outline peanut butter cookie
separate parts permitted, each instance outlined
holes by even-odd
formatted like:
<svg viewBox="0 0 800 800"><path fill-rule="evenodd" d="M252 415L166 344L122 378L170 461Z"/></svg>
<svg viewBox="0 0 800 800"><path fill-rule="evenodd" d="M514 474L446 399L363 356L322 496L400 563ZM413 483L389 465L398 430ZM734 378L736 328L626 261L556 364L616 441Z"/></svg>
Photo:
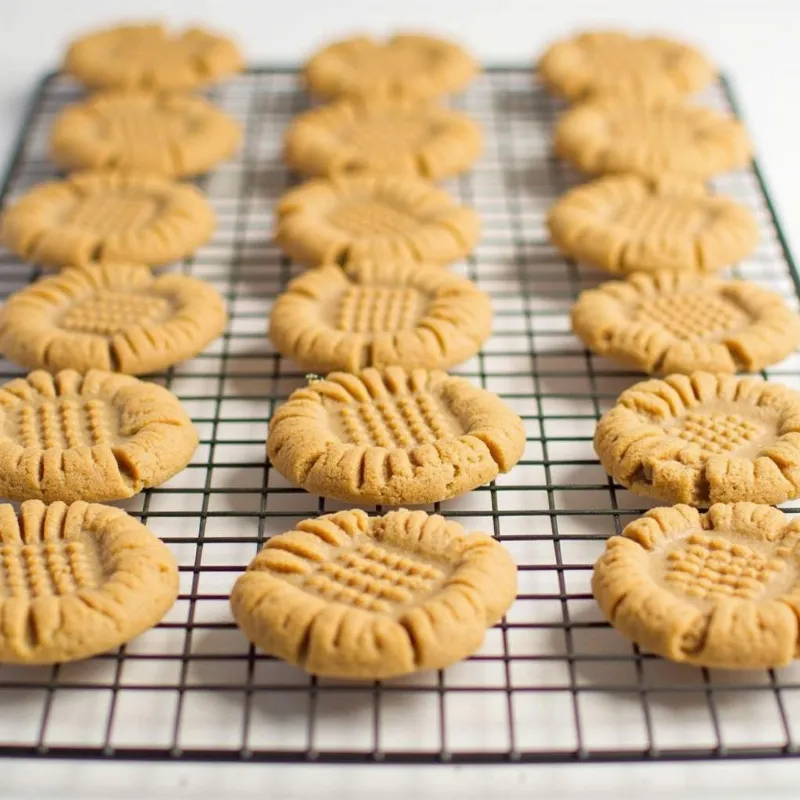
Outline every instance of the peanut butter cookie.
<svg viewBox="0 0 800 800"><path fill-rule="evenodd" d="M313 380L307 388L296 390L271 419L267 444L268 454L275 468L290 481L314 493L344 501L393 505L409 505L437 502L463 494L495 478L499 472L508 472L521 457L525 446L525 431L520 418L495 395L464 380L438 371L408 370L390 366L383 372L368 368L359 374L331 373L326 380Z"/></svg>
<svg viewBox="0 0 800 800"><path fill-rule="evenodd" d="M437 515L403 509L372 519L363 510L350 510L300 522L295 530L270 538L232 590L231 604L235 620L248 638L266 652L321 676L363 679L380 679L449 666L475 652L481 645L487 628L500 621L516 595L516 569L506 550L492 538L482 533L467 534L460 525Z"/></svg>

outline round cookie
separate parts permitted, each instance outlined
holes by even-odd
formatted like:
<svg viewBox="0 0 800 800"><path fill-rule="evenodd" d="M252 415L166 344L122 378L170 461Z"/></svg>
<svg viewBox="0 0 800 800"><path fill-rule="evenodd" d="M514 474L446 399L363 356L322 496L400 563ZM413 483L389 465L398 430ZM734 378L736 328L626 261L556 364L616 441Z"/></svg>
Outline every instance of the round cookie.
<svg viewBox="0 0 800 800"><path fill-rule="evenodd" d="M143 489L161 484L185 467L197 447L198 438L189 418L176 397L160 386L131 377L93 369L82 375L72 370L65 370L54 376L44 371L36 371L0 386L0 496L13 500L40 499L46 502L103 501L129 498Z"/></svg>
<svg viewBox="0 0 800 800"><path fill-rule="evenodd" d="M525 431L521 420L499 397L464 380L441 372L390 367L383 371L368 368L358 374L334 373L292 393L288 401L275 412L270 423L267 450L273 466L290 481L320 496L362 504L410 505L432 503L456 497L494 479L501 472L508 472L522 456L525 444Z"/></svg>
<svg viewBox="0 0 800 800"><path fill-rule="evenodd" d="M632 173L655 179L669 173L704 182L717 174L745 167L751 158L752 150L746 131L739 121L708 108L691 105L678 100L663 100L645 103L622 97L602 96L577 105L565 112L556 125L554 139L555 152L581 170L590 174L613 173Z"/></svg>
<svg viewBox="0 0 800 800"><path fill-rule="evenodd" d="M405 33L395 35L384 41L377 41L364 35L339 41L324 47L311 58L304 68L304 77L310 92L327 99L342 97L406 97L418 100L426 100L462 90L477 74L479 67L472 57L458 45L432 36Z"/></svg>
<svg viewBox="0 0 800 800"><path fill-rule="evenodd" d="M227 318L224 300L212 286L198 279L178 274L163 274L157 277L145 265L105 263L66 269L55 275L41 279L10 297L0 311L0 349L6 357L30 369L41 368L54 372L67 368L83 372L93 368L137 374L159 371L195 355L223 332Z"/></svg>
<svg viewBox="0 0 800 800"><path fill-rule="evenodd" d="M65 57L64 70L92 89L119 88L130 89L189 90L217 82L240 71L243 66L243 59L235 44L229 39L198 27L191 27L182 31L170 32L161 24L146 23L123 25L91 32L75 40L69 47Z"/></svg>
<svg viewBox="0 0 800 800"><path fill-rule="evenodd" d="M622 535L608 539L606 550L595 565L591 587L598 604L613 626L641 647L671 660L707 667L727 669L757 669L784 666L800 653L798 646L800 603L800 524L770 506L743 502L713 505L705 515L686 505L654 509L625 527Z"/></svg>
<svg viewBox="0 0 800 800"><path fill-rule="evenodd" d="M644 98L681 95L697 91L709 83L714 75L714 68L700 52L682 43L658 36L635 37L619 31L598 31L584 33L552 44L540 59L538 66L541 78L550 89L569 100L579 100L591 95L607 93L616 96L623 95Z"/></svg>
<svg viewBox="0 0 800 800"><path fill-rule="evenodd" d="M729 281L686 273L659 272L632 275L625 281L616 281L582 292L571 311L572 329L590 350L651 374L690 373L701 370L719 373L756 372L787 357L800 342L800 317L788 308L781 296L749 281Z"/></svg>
<svg viewBox="0 0 800 800"><path fill-rule="evenodd" d="M484 533L466 533L461 525L437 515L403 509L371 518L362 510L353 509L300 522L296 529L270 538L232 589L231 602L234 618L249 640L264 651L321 676L362 679L384 679L423 670L444 668L474 653L482 643L487 628L497 623L512 604L516 593L516 568L505 548Z"/></svg>
<svg viewBox="0 0 800 800"><path fill-rule="evenodd" d="M117 168L124 171L152 173L173 177L185 177L204 173L234 153L240 143L242 135L241 127L230 117L203 98L190 95L164 94L142 91L113 91L92 96L82 103L69 106L58 115L51 131L50 149L53 160L65 170Z"/></svg>
<svg viewBox="0 0 800 800"><path fill-rule="evenodd" d="M701 506L719 502L752 502L778 504L800 495L800 394L784 386L753 378L698 372L691 375L671 375L662 380L654 379L638 383L621 394L614 406L599 420L594 439L594 447L605 470L620 484L634 492L663 500Z"/></svg>
<svg viewBox="0 0 800 800"><path fill-rule="evenodd" d="M187 257L210 238L215 226L214 213L202 192L193 186L153 175L123 173L118 171L89 171L71 174L66 180L43 183L30 190L6 210L0 223L0 239L5 246L25 259L48 267L81 264L93 261L141 262L151 265L159 265Z"/></svg>
<svg viewBox="0 0 800 800"><path fill-rule="evenodd" d="M51 664L88 658L122 645L157 624L177 599L179 585L177 564L168 547L142 524L118 508L81 502L66 505L59 501L47 506L37 499L22 503L18 515L10 504L0 504L0 539L3 555L4 579L0 589L0 616L4 621L0 642L0 663Z"/></svg>
<svg viewBox="0 0 800 800"><path fill-rule="evenodd" d="M288 164L299 173L324 176L359 173L390 173L416 175L433 181L468 170L479 156L482 146L482 135L479 127L465 115L457 111L434 106L421 106L413 101L371 99L366 101L345 100L310 110L298 116L287 131L285 143L285 156Z"/></svg>
<svg viewBox="0 0 800 800"><path fill-rule="evenodd" d="M362 175L311 180L287 192L277 205L275 241L292 259L311 266L330 263L349 264L365 261L404 261L449 264L465 256L476 246L480 233L480 219L474 209L458 206L450 195L420 178L388 175Z"/></svg>
<svg viewBox="0 0 800 800"><path fill-rule="evenodd" d="M546 219L552 241L565 255L615 273L662 270L709 272L719 270L748 256L757 247L759 236L757 220L749 209L723 196L709 194L702 184L669 175L654 179L643 178L635 175L608 175L571 189L552 206Z"/></svg>
<svg viewBox="0 0 800 800"><path fill-rule="evenodd" d="M361 264L343 269L335 265L323 266L306 272L291 282L286 292L278 296L269 317L270 338L279 352L305 369L322 374L336 370L355 372L368 366L381 368L394 365L410 368L444 369L474 356L491 332L492 314L490 298L472 282L440 267L401 263L381 262Z"/></svg>

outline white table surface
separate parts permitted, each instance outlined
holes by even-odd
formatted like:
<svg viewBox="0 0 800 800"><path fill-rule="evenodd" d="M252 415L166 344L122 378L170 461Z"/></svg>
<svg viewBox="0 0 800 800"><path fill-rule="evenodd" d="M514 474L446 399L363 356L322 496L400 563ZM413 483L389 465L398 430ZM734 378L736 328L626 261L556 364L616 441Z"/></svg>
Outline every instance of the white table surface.
<svg viewBox="0 0 800 800"><path fill-rule="evenodd" d="M732 81L790 244L800 254L800 107L796 101L800 76L800 6L793 0L657 0L605 0L601 3L588 0L404 0L398 4L376 0L292 0L280 3L239 0L1 0L0 11L0 159L7 159L34 83L46 71L56 66L67 40L78 31L108 22L143 17L166 17L173 22L201 21L237 36L250 62L297 62L321 42L358 30L380 33L397 28L435 30L461 40L485 61L528 62L550 41L576 28L611 26L670 33L704 47ZM10 761L1 763L0 798L182 797L201 798L239 797L302 798L324 794L330 798L404 798L412 796L479 798L494 796L538 798L591 796L597 800L644 793L653 800L671 797L797 797L800 761L743 762L727 764L571 765L548 767L357 767L242 765L162 765Z"/></svg>

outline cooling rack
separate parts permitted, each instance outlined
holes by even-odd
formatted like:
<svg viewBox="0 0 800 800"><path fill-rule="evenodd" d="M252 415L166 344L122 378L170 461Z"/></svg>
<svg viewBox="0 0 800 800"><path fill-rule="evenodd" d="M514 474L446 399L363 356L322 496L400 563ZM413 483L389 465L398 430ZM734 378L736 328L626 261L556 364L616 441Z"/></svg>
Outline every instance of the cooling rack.
<svg viewBox="0 0 800 800"><path fill-rule="evenodd" d="M639 377L585 351L569 331L568 308L579 291L604 277L561 258L546 240L545 209L579 178L550 156L548 141L560 104L544 92L526 68L489 68L455 104L484 126L486 155L472 172L444 185L482 215L485 235L472 257L453 267L493 295L495 330L482 352L457 371L500 395L522 416L528 433L524 458L511 473L459 499L430 507L501 540L519 564L519 596L503 623L490 631L478 655L445 671L366 685L317 679L253 651L232 623L226 600L234 580L266 539L305 517L343 507L292 488L265 461L264 442L269 418L277 404L305 380L300 369L277 356L265 336L266 318L274 297L298 271L270 242L271 207L294 179L280 162L281 132L307 102L293 69L255 68L213 92L212 99L246 126L241 154L200 181L220 219L216 235L191 259L170 267L209 281L227 297L231 319L225 335L194 360L153 378L178 394L200 431L201 445L190 467L169 482L122 505L168 542L181 563L181 597L161 625L117 651L86 662L52 667L0 667L0 755L60 758L378 763L501 763L774 757L796 754L800 736L800 669L732 673L678 666L641 652L607 626L590 596L589 573L607 538L650 506L609 480L594 457L591 440L596 420L620 392ZM779 291L797 308L798 279L757 167L719 179L715 188L752 207L763 233L758 251L733 271ZM50 75L37 91L1 192L3 203L55 174L46 156L47 133L57 111L81 94L65 77ZM0 256L0 295L6 296L37 277L38 271L3 252ZM800 389L800 358L794 355L766 375ZM731 92L723 81L698 99L718 109L732 110ZM22 371L2 361L0 377L9 379Z"/></svg>

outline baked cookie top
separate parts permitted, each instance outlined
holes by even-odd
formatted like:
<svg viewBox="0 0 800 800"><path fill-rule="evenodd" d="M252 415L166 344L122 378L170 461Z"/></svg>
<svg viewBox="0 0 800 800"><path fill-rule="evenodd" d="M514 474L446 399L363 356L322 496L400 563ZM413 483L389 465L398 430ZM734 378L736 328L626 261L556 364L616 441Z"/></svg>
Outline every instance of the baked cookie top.
<svg viewBox="0 0 800 800"><path fill-rule="evenodd" d="M273 466L290 481L320 496L358 503L409 505L437 502L463 494L511 469L521 457L525 446L525 431L521 419L496 395L443 372L390 367L382 371L369 368L356 375L337 372L292 393L288 401L275 412L270 423L267 450Z"/></svg>
<svg viewBox="0 0 800 800"><path fill-rule="evenodd" d="M467 534L460 525L437 515L403 509L370 519L364 511L354 509L300 522L295 530L271 538L235 584L230 600L235 620L247 637L264 651L321 676L378 680L422 670L443 668L473 653L482 643L486 628L498 623L516 595L516 568L505 548L484 533Z"/></svg>
<svg viewBox="0 0 800 800"><path fill-rule="evenodd" d="M142 524L118 508L82 502L45 504L37 499L22 503L18 513L11 504L0 504L0 539L3 555L4 579L0 587L0 663L50 664L86 658L115 648L155 625L172 605L178 594L178 568L170 550Z"/></svg>
<svg viewBox="0 0 800 800"><path fill-rule="evenodd" d="M215 215L200 189L155 175L126 173L118 171L87 171L74 173L64 180L42 183L27 192L6 210L0 222L0 239L5 246L25 259L49 267L82 264L92 261L123 261L159 265L186 257L210 238L215 226Z"/></svg>
<svg viewBox="0 0 800 800"><path fill-rule="evenodd" d="M620 31L598 31L584 33L555 43L548 48L539 61L538 67L542 79L551 90L570 100L578 100L597 94L623 95L644 98L681 95L697 91L709 83L714 76L714 68L702 54L693 48L677 41L658 36L635 37Z"/></svg>
<svg viewBox="0 0 800 800"><path fill-rule="evenodd" d="M607 175L569 190L551 208L546 219L552 242L566 255L614 273L661 270L697 272L714 272L744 258L757 247L759 236L757 221L750 209L724 196L711 195L701 183L670 175L653 179L630 175Z"/></svg>
<svg viewBox="0 0 800 800"><path fill-rule="evenodd" d="M614 627L642 647L674 661L715 668L752 669L784 666L800 653L798 649L800 599L800 524L771 506L743 502L730 504L714 504L705 515L686 505L653 509L627 526L621 536L612 537L594 569L592 589L601 608Z"/></svg>
<svg viewBox="0 0 800 800"><path fill-rule="evenodd" d="M58 115L51 131L50 149L53 160L65 170L92 169L112 169L159 174L171 177L190 176L205 172L234 153L242 138L241 126L229 116L201 97L182 94L163 94L138 90L105 92L90 97L82 103L69 106Z"/></svg>
<svg viewBox="0 0 800 800"><path fill-rule="evenodd" d="M692 105L679 100L644 102L623 97L599 96L567 110L560 118L555 129L554 144L556 153L586 173L633 173L647 177L658 178L669 173L704 182L716 174L745 167L751 158L752 148L744 126L737 120L708 108Z"/></svg>
<svg viewBox="0 0 800 800"><path fill-rule="evenodd" d="M473 209L457 205L449 194L416 177L388 175L362 175L313 179L287 192L277 205L275 241L293 260L313 266L332 263L350 264L362 261L408 261L448 264L466 256L475 246L480 234L479 217Z"/></svg>
<svg viewBox="0 0 800 800"><path fill-rule="evenodd" d="M462 90L472 80L479 70L478 65L466 51L454 43L427 35L399 33L381 42L366 36L358 36L333 43L321 49L309 60L304 69L304 78L311 92L324 98L351 97L406 97L418 100L430 99Z"/></svg>
<svg viewBox="0 0 800 800"><path fill-rule="evenodd" d="M93 368L138 374L161 370L195 355L224 331L227 316L223 299L211 285L195 278L178 274L153 275L149 267L136 264L106 263L66 269L56 275L41 279L10 297L0 311L0 349L6 357L28 368L42 368L52 372L70 368L82 372Z"/></svg>
<svg viewBox="0 0 800 800"><path fill-rule="evenodd" d="M640 382L622 393L613 408L602 417L595 432L594 445L604 469L621 484L634 492L664 500L702 506L720 502L753 502L777 504L799 496L800 487L800 393L781 385L753 378L698 372L689 376L676 375Z"/></svg>
<svg viewBox="0 0 800 800"><path fill-rule="evenodd" d="M128 376L92 369L82 375L70 369L54 375L38 370L0 386L0 495L13 500L40 499L46 502L83 500L95 501L127 498L148 487L159 485L185 467L196 449L198 438L189 418L176 397L160 386Z"/></svg>
<svg viewBox="0 0 800 800"><path fill-rule="evenodd" d="M328 175L362 173L394 173L412 175L434 180L457 174L470 168L480 155L482 140L481 128L460 112L407 100L370 98L366 100L343 100L307 111L297 117L287 131L285 143L285 156L288 163L296 171L311 175Z"/></svg>
<svg viewBox="0 0 800 800"><path fill-rule="evenodd" d="M379 367L398 365L407 368L445 368L461 362L475 354L491 332L492 314L490 298L472 282L440 267L403 263L366 263L344 268L334 265L323 266L306 272L291 282L287 290L277 298L269 315L270 338L280 353L305 369L324 374L333 370L356 371L368 366Z"/></svg>
<svg viewBox="0 0 800 800"><path fill-rule="evenodd" d="M738 280L726 281L712 277L664 271L650 274L633 274L625 281L613 281L583 292L571 310L572 329L589 349L649 373L690 373L701 370L719 373L756 372L785 358L800 342L800 317L788 308L781 296L749 281Z"/></svg>
<svg viewBox="0 0 800 800"><path fill-rule="evenodd" d="M122 25L91 32L75 40L69 47L65 57L64 70L92 89L117 88L132 89L189 90L219 81L240 71L243 66L242 56L232 40L198 27L172 32L160 24L147 23Z"/></svg>

